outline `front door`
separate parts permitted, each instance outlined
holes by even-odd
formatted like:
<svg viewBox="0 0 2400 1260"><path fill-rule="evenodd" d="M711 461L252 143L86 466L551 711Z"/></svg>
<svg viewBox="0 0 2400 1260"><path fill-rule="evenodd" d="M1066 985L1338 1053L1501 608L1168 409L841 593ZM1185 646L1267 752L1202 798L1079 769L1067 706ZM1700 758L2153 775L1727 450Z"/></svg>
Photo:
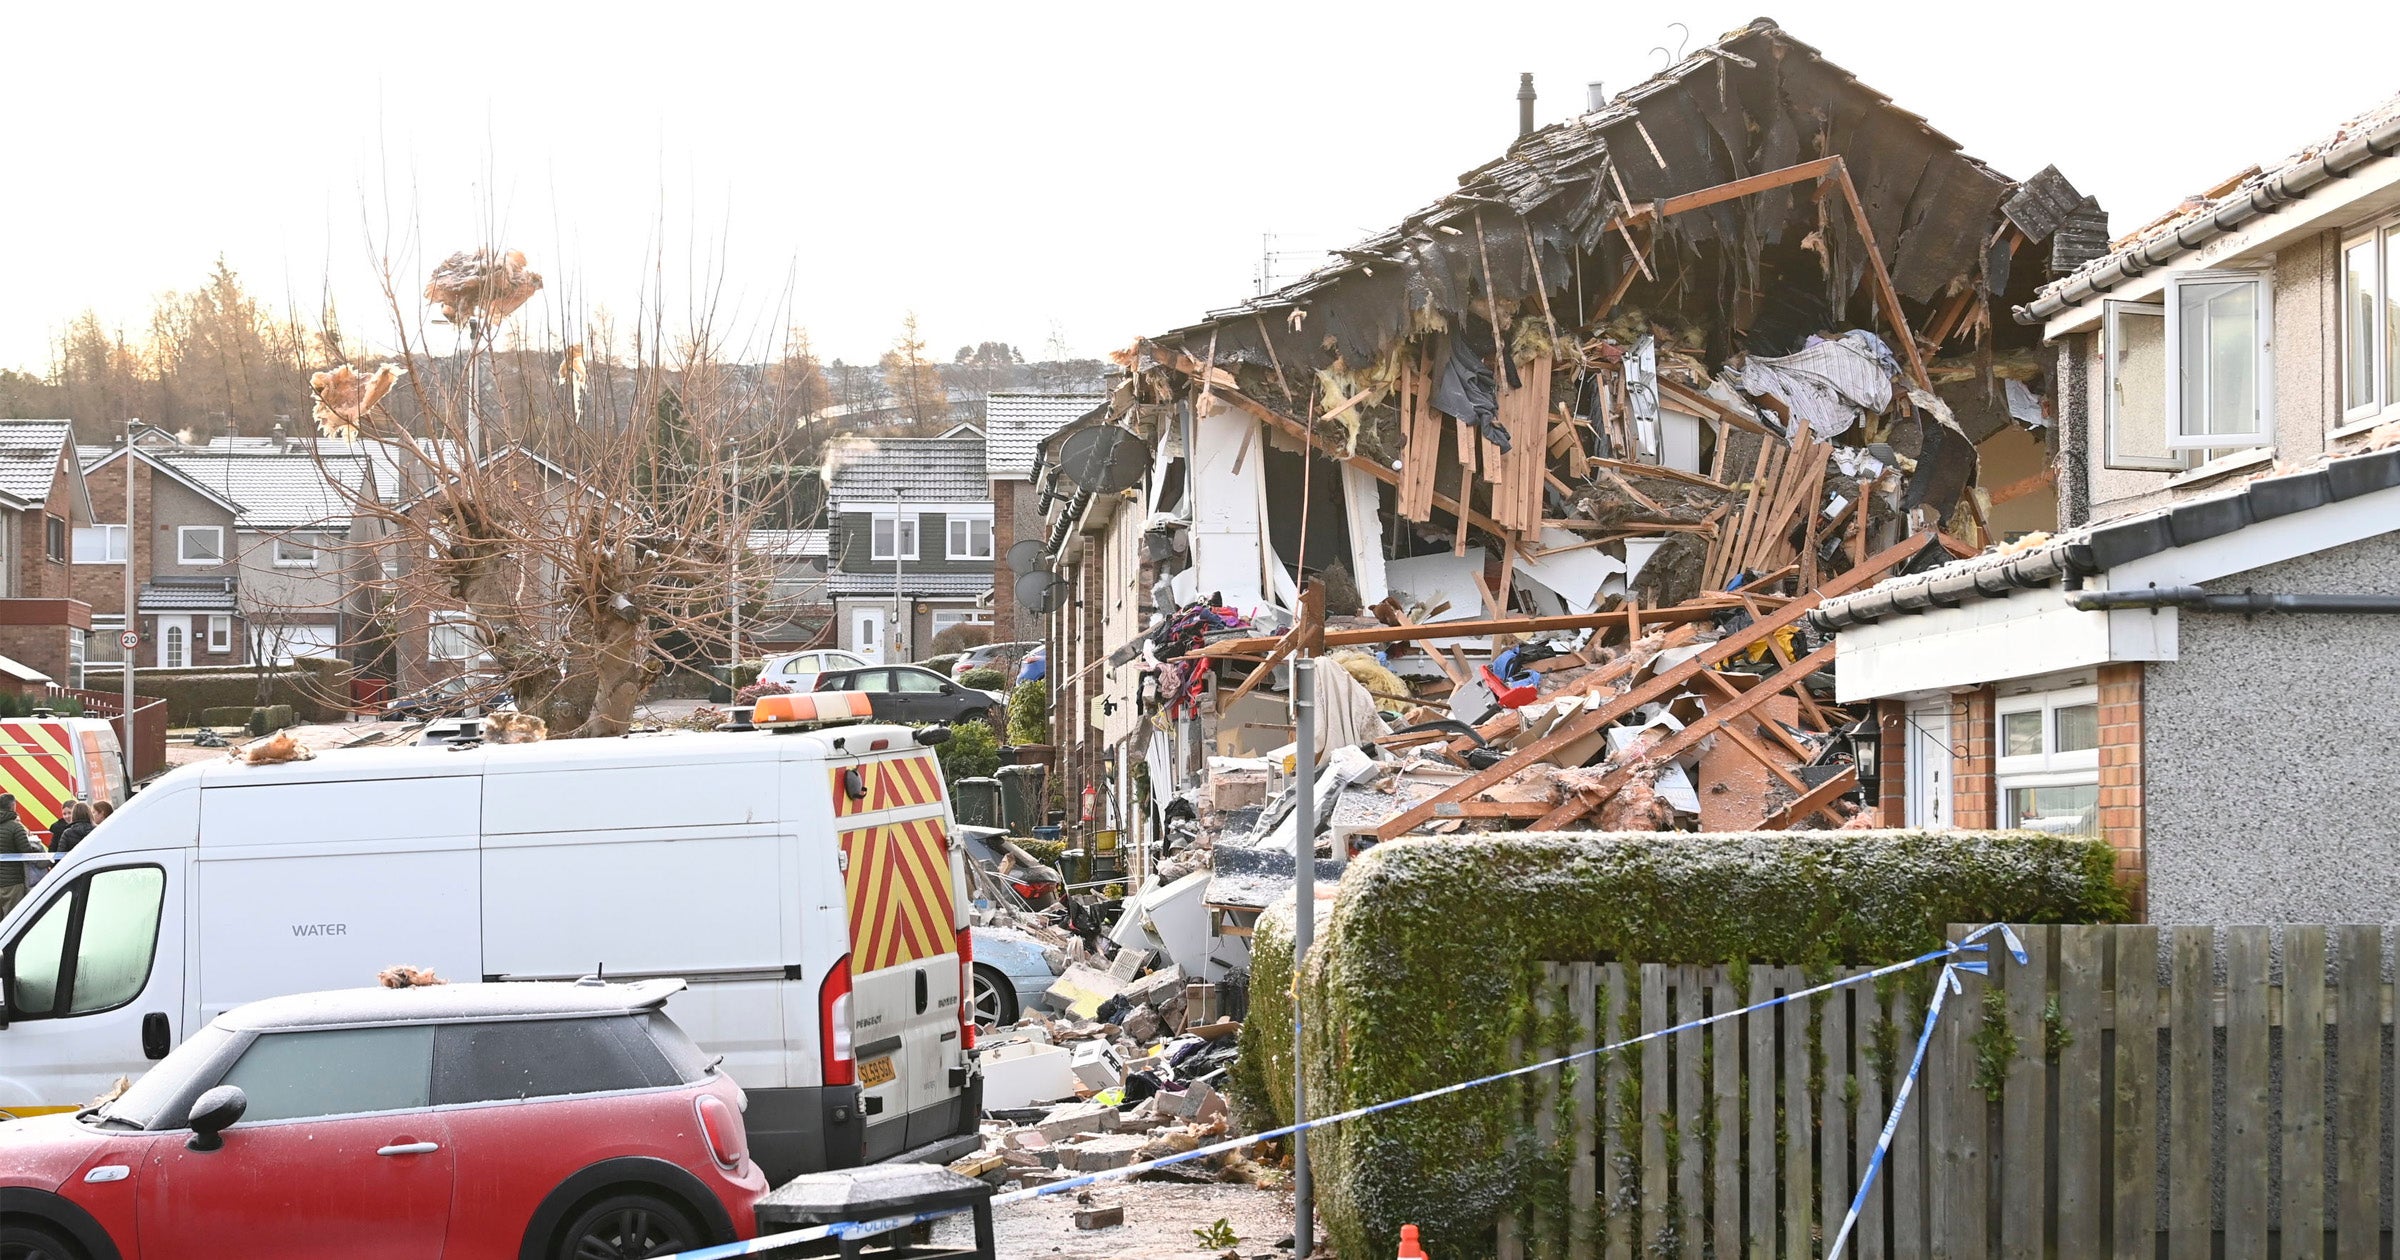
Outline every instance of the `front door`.
<svg viewBox="0 0 2400 1260"><path fill-rule="evenodd" d="M155 645L155 663L158 668L175 669L186 668L191 662L192 619L187 616L161 616L156 618Z"/></svg>
<svg viewBox="0 0 2400 1260"><path fill-rule="evenodd" d="M7 986L8 1022L0 1031L0 1118L74 1109L90 1102L120 1077L139 1077L185 1034L184 910L187 891L185 853L169 851L125 855L116 865L43 881L0 952L11 977Z"/></svg>
<svg viewBox="0 0 2400 1260"><path fill-rule="evenodd" d="M885 648L886 611L879 607L856 607L851 610L851 650L868 663L881 665L885 660Z"/></svg>
<svg viewBox="0 0 2400 1260"><path fill-rule="evenodd" d="M1906 790L1906 826L1913 829L1940 829L1952 826L1952 758L1949 705L1946 700L1934 704L1912 705L1906 712L1907 732L1903 768Z"/></svg>
<svg viewBox="0 0 2400 1260"><path fill-rule="evenodd" d="M326 1256L412 1260L441 1255L450 1214L455 1162L444 1117L428 1108L433 1025L265 1033L253 1041L219 1083L240 1086L251 1101L243 1119L224 1132L222 1148L191 1151L188 1131L165 1133L155 1140L138 1195L143 1256L185 1260L237 1255L265 1260L300 1260Z"/></svg>

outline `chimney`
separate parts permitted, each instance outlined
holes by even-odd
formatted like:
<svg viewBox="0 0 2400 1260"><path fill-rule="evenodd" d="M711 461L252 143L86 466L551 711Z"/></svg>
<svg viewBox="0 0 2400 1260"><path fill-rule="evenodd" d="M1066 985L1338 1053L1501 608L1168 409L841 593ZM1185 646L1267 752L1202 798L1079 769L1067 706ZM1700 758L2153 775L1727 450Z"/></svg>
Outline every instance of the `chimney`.
<svg viewBox="0 0 2400 1260"><path fill-rule="evenodd" d="M1603 82L1592 81L1587 84L1587 111L1596 112L1606 107L1607 99Z"/></svg>
<svg viewBox="0 0 2400 1260"><path fill-rule="evenodd" d="M279 453L285 453L288 449L283 417L279 415L271 433L271 448Z"/></svg>
<svg viewBox="0 0 2400 1260"><path fill-rule="evenodd" d="M1517 95L1519 107L1519 137L1525 136L1534 130L1534 106L1536 99L1532 72L1525 72L1520 74L1520 84Z"/></svg>

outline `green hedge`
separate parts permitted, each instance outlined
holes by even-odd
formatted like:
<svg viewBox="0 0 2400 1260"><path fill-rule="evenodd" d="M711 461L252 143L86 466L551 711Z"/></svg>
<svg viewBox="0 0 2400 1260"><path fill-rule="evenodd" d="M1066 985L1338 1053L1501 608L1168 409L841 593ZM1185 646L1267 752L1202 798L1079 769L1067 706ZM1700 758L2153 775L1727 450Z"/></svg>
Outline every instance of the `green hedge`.
<svg viewBox="0 0 2400 1260"><path fill-rule="evenodd" d="M166 699L170 726L202 725L210 709L240 708L246 722L249 709L259 703L258 672L250 665L173 670L137 668L134 675L138 694ZM345 663L328 659L304 659L269 672L269 705L290 705L300 721L330 721L344 714L353 670ZM121 674L115 669L89 668L86 675L87 689L112 694L121 688Z"/></svg>
<svg viewBox="0 0 2400 1260"><path fill-rule="evenodd" d="M2030 832L1891 832L1516 836L1483 840L1403 840L1375 847L1350 868L1299 985L1306 1019L1311 1112L1328 1114L1487 1074L1505 1064L1510 1033L1532 1017L1528 995L1541 961L1613 960L1706 965L1740 961L1818 967L1891 962L1936 947L1947 922L2115 922L2129 913L2107 844ZM1321 1211L1336 1252L1348 1256L1392 1254L1402 1222L1419 1224L1429 1255L1490 1255L1499 1212L1564 1192L1556 1163L1511 1141L1515 1134L1498 1089L1467 1091L1317 1131L1310 1142ZM1251 999L1233 1091L1250 1114L1290 1118L1291 957L1289 916L1265 915L1253 940Z"/></svg>
<svg viewBox="0 0 2400 1260"><path fill-rule="evenodd" d="M1018 684L1010 694L1008 738L1011 745L1049 744L1048 689L1046 681L1037 680Z"/></svg>

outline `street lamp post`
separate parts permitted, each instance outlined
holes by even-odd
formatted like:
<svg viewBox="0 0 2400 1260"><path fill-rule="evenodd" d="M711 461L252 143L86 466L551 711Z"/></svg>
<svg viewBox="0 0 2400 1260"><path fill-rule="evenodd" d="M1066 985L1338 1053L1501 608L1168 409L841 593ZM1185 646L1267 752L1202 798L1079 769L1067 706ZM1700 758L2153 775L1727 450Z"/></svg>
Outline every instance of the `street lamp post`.
<svg viewBox="0 0 2400 1260"><path fill-rule="evenodd" d="M125 484L125 548L123 584L123 623L120 633L122 700L122 742L121 753L128 789L136 780L134 758L135 696L134 679L135 659L139 640L135 564L135 429L139 419L128 418L125 429L126 452L123 473Z"/></svg>

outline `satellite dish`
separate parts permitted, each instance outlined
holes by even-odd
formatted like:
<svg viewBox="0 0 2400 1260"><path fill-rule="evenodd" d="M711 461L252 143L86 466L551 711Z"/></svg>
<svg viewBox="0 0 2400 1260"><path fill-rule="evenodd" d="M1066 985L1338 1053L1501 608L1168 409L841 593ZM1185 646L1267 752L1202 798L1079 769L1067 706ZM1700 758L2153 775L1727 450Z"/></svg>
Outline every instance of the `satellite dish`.
<svg viewBox="0 0 2400 1260"><path fill-rule="evenodd" d="M1020 602L1037 615L1046 615L1056 610L1071 588L1068 582L1051 574L1037 570L1020 577L1015 588Z"/></svg>
<svg viewBox="0 0 2400 1260"><path fill-rule="evenodd" d="M1021 574L1027 573L1037 568L1042 558L1043 541L1036 538L1026 538L1013 543L1005 554L1005 563L1014 572Z"/></svg>
<svg viewBox="0 0 2400 1260"><path fill-rule="evenodd" d="M1059 470L1084 490L1095 493L1114 493L1140 485L1149 468L1149 451L1137 433L1117 426L1102 426L1072 434L1060 445Z"/></svg>

